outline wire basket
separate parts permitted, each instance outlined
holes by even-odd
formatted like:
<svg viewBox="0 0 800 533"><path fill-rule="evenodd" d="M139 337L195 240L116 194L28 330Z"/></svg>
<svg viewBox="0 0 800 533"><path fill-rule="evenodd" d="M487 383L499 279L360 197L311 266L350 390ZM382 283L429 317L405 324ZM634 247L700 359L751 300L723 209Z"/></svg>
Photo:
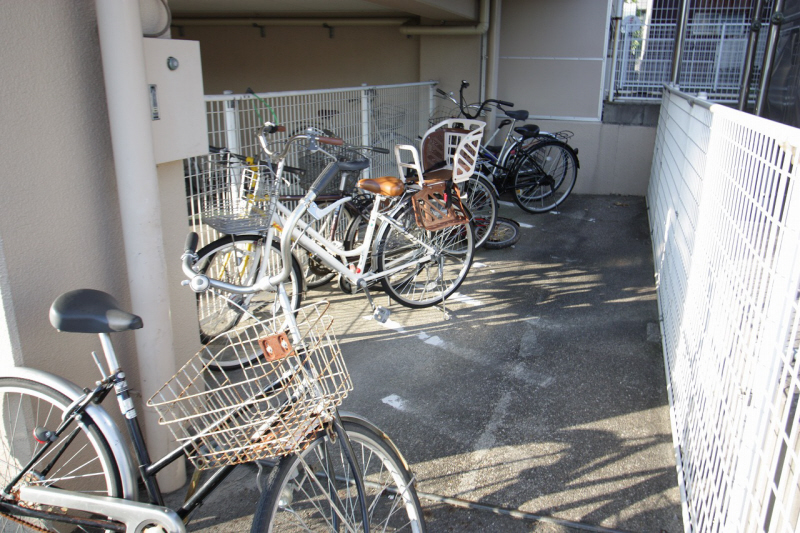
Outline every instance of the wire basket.
<svg viewBox="0 0 800 533"><path fill-rule="evenodd" d="M296 315L302 342L292 343L290 334L282 329L282 317L242 325L215 338L183 366L147 403L160 413L159 423L168 427L197 469L208 469L288 454L301 450L312 441L334 407L338 406L353 387L332 328L332 319L327 312L329 304L325 301L298 309ZM213 365L216 358L237 358L242 363L236 370L223 370Z"/></svg>
<svg viewBox="0 0 800 533"><path fill-rule="evenodd" d="M233 234L260 230L268 227L271 222L273 206L269 199L277 193L277 182L270 168L265 166L253 166L243 169L239 178L230 181L222 192L220 200L216 204L202 211L202 221L222 234Z"/></svg>
<svg viewBox="0 0 800 533"><path fill-rule="evenodd" d="M301 188L306 192L324 169L332 160L330 156L320 151L304 150L299 158L299 165L304 171L298 181ZM340 172L337 177L331 180L324 190L319 193L325 195L339 194L341 193L348 194L355 189L355 185L359 178L361 172ZM346 147L326 146L325 151L329 154L335 156L338 161L352 161L366 158L365 156L357 151ZM344 184L341 183L344 176Z"/></svg>
<svg viewBox="0 0 800 533"><path fill-rule="evenodd" d="M374 123L377 132L382 133L401 129L405 123L406 109L400 106L389 104L380 104L373 109Z"/></svg>
<svg viewBox="0 0 800 533"><path fill-rule="evenodd" d="M439 105L434 108L429 119L429 126L432 127L445 120L451 118L457 118L461 112L457 107L451 106Z"/></svg>

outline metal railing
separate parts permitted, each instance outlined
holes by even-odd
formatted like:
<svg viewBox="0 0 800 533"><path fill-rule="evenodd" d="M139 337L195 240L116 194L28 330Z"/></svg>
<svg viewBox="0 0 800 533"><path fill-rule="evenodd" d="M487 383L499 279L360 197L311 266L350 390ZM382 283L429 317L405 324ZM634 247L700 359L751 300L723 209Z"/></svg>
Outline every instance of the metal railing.
<svg viewBox="0 0 800 533"><path fill-rule="evenodd" d="M798 531L800 503L800 359L797 352L800 345L800 192L796 189L800 171L800 131L668 89L662 102L648 196L663 344L679 479L684 506L684 523L687 531L760 531L791 532Z"/></svg>
<svg viewBox="0 0 800 533"><path fill-rule="evenodd" d="M428 122L435 105L433 90L437 82L286 92L205 96L210 146L228 149L232 152L260 159L256 133L261 124L268 120L286 127L286 133L272 135L275 142L284 142L291 134L314 126L353 145L379 146L390 150L388 155L370 154L371 166L361 176L398 176L393 150L396 144L416 144L420 135L430 126ZM235 200L236 191L242 189L237 181L245 165L225 168L216 154L188 159L184 162L190 223L200 235L203 245L216 237L216 233L203 223L204 212ZM295 185L281 189L282 194L301 194L330 160L322 154L298 150L290 156L286 164L304 170L303 174L295 179Z"/></svg>
<svg viewBox="0 0 800 533"><path fill-rule="evenodd" d="M708 94L709 100L726 103L737 102L741 86L751 25L749 18L749 9L734 8L717 5L700 9L708 0L685 0L691 3L690 11L693 17L686 25L679 69L678 85L687 92ZM650 20L629 16L616 21L613 48L613 70L611 78L610 96L612 100L660 100L664 84L671 82L673 56L679 22L678 11L661 11ZM758 37L751 86L757 86L768 33L762 30ZM769 23L768 15L763 22L766 28Z"/></svg>

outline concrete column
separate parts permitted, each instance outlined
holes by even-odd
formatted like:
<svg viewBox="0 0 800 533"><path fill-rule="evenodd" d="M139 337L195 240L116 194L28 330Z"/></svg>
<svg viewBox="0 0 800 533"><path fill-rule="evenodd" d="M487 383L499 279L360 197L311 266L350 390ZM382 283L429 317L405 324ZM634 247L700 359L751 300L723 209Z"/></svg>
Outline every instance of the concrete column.
<svg viewBox="0 0 800 533"><path fill-rule="evenodd" d="M162 229L158 182L152 137L148 86L146 82L141 19L138 2L133 0L96 0L97 16L112 143L133 312L142 316L145 328L137 331L135 337L140 370L142 396L146 400L171 377L176 370ZM173 445L171 437L157 422L158 416L147 408L139 418L146 435L146 441L152 458L162 457ZM185 480L183 461L177 461L159 476L159 482L166 493L179 488Z"/></svg>

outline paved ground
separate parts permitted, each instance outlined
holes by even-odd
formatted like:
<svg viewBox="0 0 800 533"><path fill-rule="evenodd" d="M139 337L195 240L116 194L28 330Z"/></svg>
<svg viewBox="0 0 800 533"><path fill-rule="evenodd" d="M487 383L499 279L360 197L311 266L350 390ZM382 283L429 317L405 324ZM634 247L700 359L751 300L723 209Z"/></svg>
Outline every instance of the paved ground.
<svg viewBox="0 0 800 533"><path fill-rule="evenodd" d="M672 533L682 531L662 356L656 326L658 318L645 201L636 197L572 196L559 214L528 215L512 205L503 205L503 213L523 223L523 236L515 248L478 252L472 271L456 297L447 302L453 320L445 321L440 309L412 310L393 304L391 321L385 325L363 318L370 314L363 296L346 296L331 289L312 291L308 299L330 298L336 329L355 387L343 408L364 415L392 436L417 475L419 491L494 508L527 512L529 519L512 518L485 510L467 509L431 500L423 500L429 532L559 532L612 530ZM195 531L247 531L257 497L253 470L244 466L200 512L190 527Z"/></svg>

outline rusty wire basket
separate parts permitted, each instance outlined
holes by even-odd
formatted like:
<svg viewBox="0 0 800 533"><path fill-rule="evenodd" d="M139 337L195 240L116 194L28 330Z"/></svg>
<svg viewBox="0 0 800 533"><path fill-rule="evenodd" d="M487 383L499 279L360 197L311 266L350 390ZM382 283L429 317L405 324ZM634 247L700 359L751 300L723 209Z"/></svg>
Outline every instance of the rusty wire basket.
<svg viewBox="0 0 800 533"><path fill-rule="evenodd" d="M147 403L156 409L160 416L159 423L168 426L176 440L186 448L187 455L196 468L205 469L289 454L303 449L314 437L317 431L352 389L352 384L332 328L332 319L327 312L329 304L325 301L298 309L296 315L302 342L293 344L290 333L282 328L282 317L263 321L251 321L215 338L183 366ZM218 357L240 359L241 365L234 370L223 370L213 364Z"/></svg>

